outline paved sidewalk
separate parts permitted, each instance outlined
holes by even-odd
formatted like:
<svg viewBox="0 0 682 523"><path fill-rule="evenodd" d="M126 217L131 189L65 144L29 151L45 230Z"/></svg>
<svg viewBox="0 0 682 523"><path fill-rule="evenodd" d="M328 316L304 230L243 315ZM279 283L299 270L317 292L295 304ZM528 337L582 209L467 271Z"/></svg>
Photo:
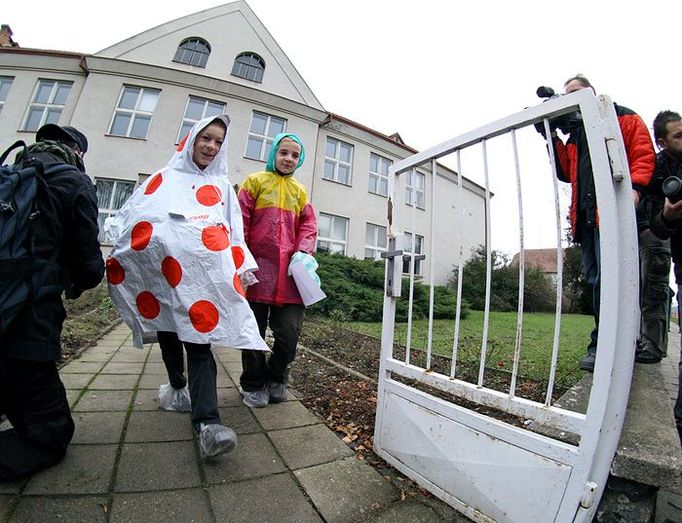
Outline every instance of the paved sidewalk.
<svg viewBox="0 0 682 523"><path fill-rule="evenodd" d="M667 357L661 361L661 368L665 381L665 387L673 406L676 400L678 391L678 366L680 359L680 334L679 329L675 321L673 321L668 335L668 340Z"/></svg>
<svg viewBox="0 0 682 523"><path fill-rule="evenodd" d="M250 409L243 405L236 385L241 369L239 350L217 349L218 389L222 420L239 434L238 450L209 465L201 461L189 414L158 410L157 386L168 381L158 346L151 345L142 350L133 348L129 329L123 324L60 370L77 428L65 461L24 481L0 484L0 522L148 522L344 522L371 521L394 522L463 521L443 504L426 500L400 500L399 492L372 467L357 459L343 442L291 394L289 401L262 409Z"/></svg>

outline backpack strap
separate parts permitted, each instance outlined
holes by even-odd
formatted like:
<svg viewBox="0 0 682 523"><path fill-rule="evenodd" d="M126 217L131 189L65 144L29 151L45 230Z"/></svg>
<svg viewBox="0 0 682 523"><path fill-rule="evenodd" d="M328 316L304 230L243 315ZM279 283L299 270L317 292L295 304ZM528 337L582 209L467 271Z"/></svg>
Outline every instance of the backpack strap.
<svg viewBox="0 0 682 523"><path fill-rule="evenodd" d="M27 154L27 148L26 143L22 140L18 140L0 155L0 165L4 165L7 158L12 151L20 147L24 148L23 149L24 156L25 158Z"/></svg>

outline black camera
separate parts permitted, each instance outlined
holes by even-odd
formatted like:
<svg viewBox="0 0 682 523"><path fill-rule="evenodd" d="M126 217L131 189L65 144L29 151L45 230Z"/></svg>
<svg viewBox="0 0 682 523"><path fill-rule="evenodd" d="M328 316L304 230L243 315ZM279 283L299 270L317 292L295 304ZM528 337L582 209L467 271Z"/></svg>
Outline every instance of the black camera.
<svg viewBox="0 0 682 523"><path fill-rule="evenodd" d="M664 195L669 199L671 203L675 203L681 199L682 199L682 180L676 176L670 176L663 181L662 188Z"/></svg>
<svg viewBox="0 0 682 523"><path fill-rule="evenodd" d="M573 112L554 118L549 121L550 128L551 130L558 129L564 134L570 134L570 132L578 128L583 117L579 111L573 111ZM558 96L551 87L543 86L539 86L536 91L537 96L545 99L545 101Z"/></svg>

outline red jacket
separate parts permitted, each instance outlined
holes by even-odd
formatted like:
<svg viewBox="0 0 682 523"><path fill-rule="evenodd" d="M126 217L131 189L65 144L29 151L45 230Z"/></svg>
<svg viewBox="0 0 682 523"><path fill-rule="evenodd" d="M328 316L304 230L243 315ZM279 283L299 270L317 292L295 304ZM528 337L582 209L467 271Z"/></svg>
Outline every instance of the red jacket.
<svg viewBox="0 0 682 523"><path fill-rule="evenodd" d="M581 162L581 155L587 155L587 149L584 130L582 125L571 133L565 145L558 137L554 139L555 150L557 161L557 175L560 180L571 183L572 193L570 211L570 218L573 240L580 243L578 220L585 220L584 226L598 228L598 218L591 164L588 155ZM625 146L633 189L640 190L647 185L652 176L655 164L655 153L649 132L644 122L638 115L628 108L614 104Z"/></svg>

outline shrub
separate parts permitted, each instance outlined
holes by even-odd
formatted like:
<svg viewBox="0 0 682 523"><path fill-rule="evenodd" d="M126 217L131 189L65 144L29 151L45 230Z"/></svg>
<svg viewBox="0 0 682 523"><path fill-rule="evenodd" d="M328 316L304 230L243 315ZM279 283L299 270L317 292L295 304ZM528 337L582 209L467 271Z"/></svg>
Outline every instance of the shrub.
<svg viewBox="0 0 682 523"><path fill-rule="evenodd" d="M379 261L356 259L337 254L317 253L315 256L319 264L318 272L327 298L311 307L308 312L338 320L374 322L382 321L384 292L384 263ZM434 291L434 318L439 319L455 318L456 310L456 298L453 292L445 287L435 286ZM429 287L415 281L413 292L413 319L427 318L429 307ZM396 321L406 321L408 313L409 279L402 279L402 297L396 302ZM463 303L461 317L465 318L469 312L468 304Z"/></svg>

